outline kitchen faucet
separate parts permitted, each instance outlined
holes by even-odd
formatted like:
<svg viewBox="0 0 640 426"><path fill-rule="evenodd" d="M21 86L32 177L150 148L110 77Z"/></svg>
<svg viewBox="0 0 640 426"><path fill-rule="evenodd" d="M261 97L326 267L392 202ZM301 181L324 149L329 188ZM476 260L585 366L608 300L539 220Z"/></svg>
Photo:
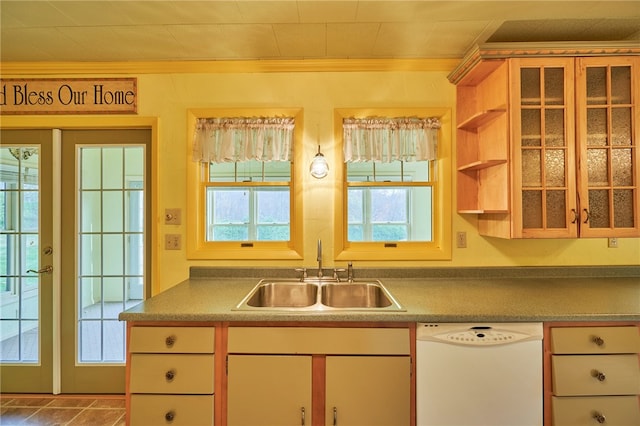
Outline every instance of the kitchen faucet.
<svg viewBox="0 0 640 426"><path fill-rule="evenodd" d="M317 252L318 272L318 278L322 278L323 277L322 266L322 244L321 239L318 239L317 246Z"/></svg>

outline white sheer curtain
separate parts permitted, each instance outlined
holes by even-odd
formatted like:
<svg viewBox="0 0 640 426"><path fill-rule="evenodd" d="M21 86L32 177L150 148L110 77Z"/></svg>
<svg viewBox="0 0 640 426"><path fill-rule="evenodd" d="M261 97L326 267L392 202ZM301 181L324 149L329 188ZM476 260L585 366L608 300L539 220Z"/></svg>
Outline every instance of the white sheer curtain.
<svg viewBox="0 0 640 426"><path fill-rule="evenodd" d="M343 118L344 152L345 162L377 161L388 162L398 160L407 162L437 159L438 130L441 126L439 119L434 117L428 118L406 117L389 118L385 117L369 117L365 118Z"/></svg>
<svg viewBox="0 0 640 426"><path fill-rule="evenodd" d="M219 118L203 118L197 119L193 143L193 160L201 162L212 162L216 163L254 160L265 161L289 161L291 157L295 119L291 117L223 117Z"/></svg>

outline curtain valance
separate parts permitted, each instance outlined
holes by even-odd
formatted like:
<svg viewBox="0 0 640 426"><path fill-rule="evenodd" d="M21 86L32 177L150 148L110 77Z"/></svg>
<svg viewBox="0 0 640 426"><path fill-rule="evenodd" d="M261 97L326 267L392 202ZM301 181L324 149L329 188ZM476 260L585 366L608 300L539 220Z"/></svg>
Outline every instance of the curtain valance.
<svg viewBox="0 0 640 426"><path fill-rule="evenodd" d="M437 155L438 130L441 126L440 119L433 117L429 118L407 117L388 118L384 117L369 117L365 118L343 118L344 154L345 162L375 161L388 162L399 160L409 162L414 161L435 160Z"/></svg>
<svg viewBox="0 0 640 426"><path fill-rule="evenodd" d="M218 118L203 118L197 119L193 143L193 160L201 162L213 162L218 163L254 160L265 161L289 161L291 157L295 119L291 117L222 117Z"/></svg>

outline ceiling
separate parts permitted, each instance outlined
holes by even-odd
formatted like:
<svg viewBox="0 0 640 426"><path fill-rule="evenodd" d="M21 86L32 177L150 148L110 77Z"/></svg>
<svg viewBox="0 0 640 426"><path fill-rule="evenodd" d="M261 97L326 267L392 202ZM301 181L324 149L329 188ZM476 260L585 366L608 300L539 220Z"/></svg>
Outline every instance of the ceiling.
<svg viewBox="0 0 640 426"><path fill-rule="evenodd" d="M468 49L478 43L493 42L564 41L640 41L640 0L624 1L485 1L481 0L357 1L295 0L271 1L198 1L116 0L50 1L0 0L0 61L155 61L292 59L401 58L461 58Z"/></svg>

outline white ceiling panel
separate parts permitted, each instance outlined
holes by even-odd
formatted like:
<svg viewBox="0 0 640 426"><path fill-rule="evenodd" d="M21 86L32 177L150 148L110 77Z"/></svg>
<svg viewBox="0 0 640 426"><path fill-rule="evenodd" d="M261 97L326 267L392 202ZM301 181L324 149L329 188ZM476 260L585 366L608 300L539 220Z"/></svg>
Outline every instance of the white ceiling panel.
<svg viewBox="0 0 640 426"><path fill-rule="evenodd" d="M336 58L461 58L473 44L488 41L609 41L632 40L640 42L640 0L616 1L541 1L429 0L397 1L247 0L126 0L44 1L0 0L0 61L111 61Z"/></svg>

